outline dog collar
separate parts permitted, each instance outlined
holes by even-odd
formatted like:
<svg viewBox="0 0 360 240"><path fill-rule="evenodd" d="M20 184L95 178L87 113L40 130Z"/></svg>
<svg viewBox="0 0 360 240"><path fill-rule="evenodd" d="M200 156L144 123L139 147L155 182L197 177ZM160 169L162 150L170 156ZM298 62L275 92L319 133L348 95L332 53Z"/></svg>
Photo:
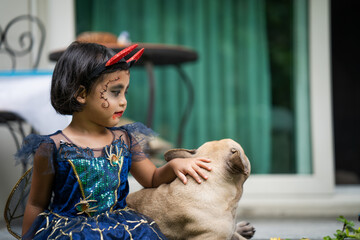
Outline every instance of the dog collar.
<svg viewBox="0 0 360 240"><path fill-rule="evenodd" d="M144 51L144 47L137 52L130 58L126 61L124 57L126 56L136 48L138 47L138 44L134 44L122 50L109 59L107 62L100 65L96 67L90 75L90 79L100 75L103 72L107 69L111 67L113 67L117 65L121 65L125 63L127 64L129 68L141 57Z"/></svg>

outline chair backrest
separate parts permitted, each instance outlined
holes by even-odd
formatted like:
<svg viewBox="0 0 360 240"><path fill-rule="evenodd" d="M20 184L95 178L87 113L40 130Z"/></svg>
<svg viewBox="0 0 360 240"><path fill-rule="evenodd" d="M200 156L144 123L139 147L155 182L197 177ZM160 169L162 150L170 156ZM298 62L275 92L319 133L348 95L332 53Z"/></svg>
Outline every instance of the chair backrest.
<svg viewBox="0 0 360 240"><path fill-rule="evenodd" d="M21 15L13 19L6 25L4 29L0 25L0 54L5 54L10 58L11 64L11 69L14 70L17 68L17 60L21 57L28 55L33 56L33 60L31 66L32 70L38 68L39 63L42 51L44 46L46 34L44 24L37 17L29 15ZM27 27L26 29L19 29L15 26L21 27L25 22ZM14 35L18 36L18 40L14 42ZM35 30L39 30L39 35L35 35ZM34 40L39 37L39 42ZM16 42L17 42L18 46L14 46Z"/></svg>
<svg viewBox="0 0 360 240"><path fill-rule="evenodd" d="M13 71L21 69L37 69L39 65L40 59L44 46L46 33L44 25L39 18L29 15L21 15L14 18L4 27L0 25L0 50L1 64L0 68ZM32 172L32 168L25 172L23 176L19 180L14 187L8 198L4 211L4 218L6 222L9 233L13 235L16 238L21 239L22 228L22 224L25 208L30 190ZM12 121L18 121L20 133L22 133L22 119L14 113L0 110L1 123L6 123L13 136L16 135L14 130L9 123ZM27 58L26 63L23 58ZM23 133L21 137L25 137ZM25 164L24 169L27 169Z"/></svg>
<svg viewBox="0 0 360 240"><path fill-rule="evenodd" d="M7 200L5 207L4 213L4 217L9 233L13 235L16 239L21 239L22 227L22 223L26 205L28 197L30 191L32 172L32 168L31 168L25 172L25 173L19 180L14 187Z"/></svg>

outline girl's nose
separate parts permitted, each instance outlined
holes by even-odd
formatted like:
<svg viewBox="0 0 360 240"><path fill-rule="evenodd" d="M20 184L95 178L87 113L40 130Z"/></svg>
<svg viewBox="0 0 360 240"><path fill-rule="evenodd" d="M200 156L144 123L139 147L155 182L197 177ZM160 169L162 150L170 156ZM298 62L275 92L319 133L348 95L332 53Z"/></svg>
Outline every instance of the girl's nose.
<svg viewBox="0 0 360 240"><path fill-rule="evenodd" d="M121 106L126 106L127 105L127 101L125 97L124 97L120 99L119 104Z"/></svg>

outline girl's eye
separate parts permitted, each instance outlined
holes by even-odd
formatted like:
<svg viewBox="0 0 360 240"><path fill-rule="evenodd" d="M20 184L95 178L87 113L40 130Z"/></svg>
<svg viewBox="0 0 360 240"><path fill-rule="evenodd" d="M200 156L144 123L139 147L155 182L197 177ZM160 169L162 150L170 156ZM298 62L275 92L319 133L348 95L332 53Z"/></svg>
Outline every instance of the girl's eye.
<svg viewBox="0 0 360 240"><path fill-rule="evenodd" d="M120 93L120 91L112 91L112 93L114 96L118 96Z"/></svg>

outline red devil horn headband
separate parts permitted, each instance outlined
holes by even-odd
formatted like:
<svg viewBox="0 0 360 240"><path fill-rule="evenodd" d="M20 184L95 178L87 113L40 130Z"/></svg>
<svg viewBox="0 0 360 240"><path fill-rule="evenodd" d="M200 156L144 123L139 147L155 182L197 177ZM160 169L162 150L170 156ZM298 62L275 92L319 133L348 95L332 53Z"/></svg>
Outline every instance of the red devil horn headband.
<svg viewBox="0 0 360 240"><path fill-rule="evenodd" d="M122 50L116 54L106 62L106 63L99 66L94 70L90 76L90 78L97 76L107 69L109 67L115 64L120 63L127 63L129 68L131 67L133 63L137 62L138 60L142 55L144 51L144 48L141 49L130 58L131 59L125 60L124 57L126 56L131 52L138 47L138 44L134 44Z"/></svg>
<svg viewBox="0 0 360 240"><path fill-rule="evenodd" d="M105 65L105 66L109 66L114 64L121 60L124 57L134 50L138 45L139 44L135 44L133 45L132 45L124 49L115 55L108 61L107 62Z"/></svg>
<svg viewBox="0 0 360 240"><path fill-rule="evenodd" d="M136 53L129 59L128 58L127 63L137 62L138 60L142 55L144 51L144 48L141 49Z"/></svg>

